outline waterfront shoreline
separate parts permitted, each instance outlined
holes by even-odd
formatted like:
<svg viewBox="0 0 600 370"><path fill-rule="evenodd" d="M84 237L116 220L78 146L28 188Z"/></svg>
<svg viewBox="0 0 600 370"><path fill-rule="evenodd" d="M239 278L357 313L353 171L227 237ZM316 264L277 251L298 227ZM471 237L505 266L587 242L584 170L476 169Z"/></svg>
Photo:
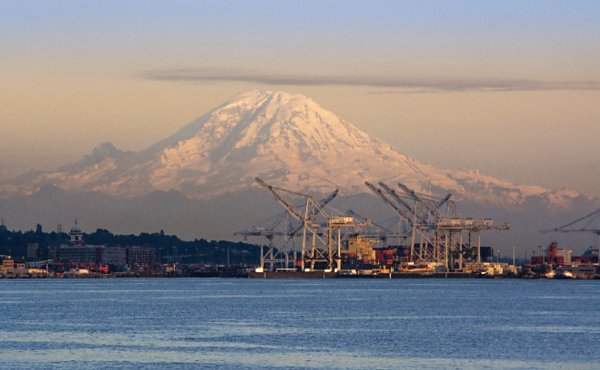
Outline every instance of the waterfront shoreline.
<svg viewBox="0 0 600 370"><path fill-rule="evenodd" d="M427 274L398 272L377 274L348 274L319 271L305 272L282 272L267 271L263 272L226 273L214 272L187 274L145 274L129 273L107 274L66 275L54 276L49 275L43 276L0 276L0 280L43 280L50 279L55 280L92 279L133 279L137 278L178 279L203 278L246 279L272 279L287 280L310 279L418 279L497 279L542 280L596 280L600 279L600 275L565 279L563 278L549 278L541 276L513 275L489 275L473 273L448 272L446 273L431 273Z"/></svg>

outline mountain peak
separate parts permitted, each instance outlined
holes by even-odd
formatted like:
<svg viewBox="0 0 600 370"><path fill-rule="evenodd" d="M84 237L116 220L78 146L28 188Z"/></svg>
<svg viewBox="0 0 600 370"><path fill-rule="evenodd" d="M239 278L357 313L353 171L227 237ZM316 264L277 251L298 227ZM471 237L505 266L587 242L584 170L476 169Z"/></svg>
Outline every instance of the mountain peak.
<svg viewBox="0 0 600 370"><path fill-rule="evenodd" d="M281 106L293 103L300 103L300 104L309 102L314 104L313 100L306 96L301 94L293 94L280 90L273 91L271 90L263 90L255 89L249 91L243 92L234 96L227 100L228 104L244 104L250 106L255 105L260 105L266 102L277 104Z"/></svg>
<svg viewBox="0 0 600 370"><path fill-rule="evenodd" d="M454 193L458 199L467 198L479 203L510 206L522 204L529 198L541 197L553 204L568 204L579 195L564 192L559 196L543 196L554 193L541 187L515 185L472 170L442 170L407 157L399 151L380 141L301 94L292 94L282 91L251 90L231 97L225 103L190 123L171 136L138 153L123 153L111 144L103 144L75 165L65 166L57 171L36 175L34 180L8 184L2 188L6 191L34 192L42 183L53 183L64 189L90 190L125 197L144 195L156 191L178 191L195 198L208 198L252 187L254 177L261 177L271 184L302 192L325 193L336 187L346 194L365 193L364 181L383 181L391 184L400 182L422 193Z"/></svg>
<svg viewBox="0 0 600 370"><path fill-rule="evenodd" d="M342 166L348 171L352 170L352 161L382 151L378 149L372 150L371 145L382 146L379 142L371 138L365 133L303 95L276 91L253 90L235 96L225 104L191 123L168 140L153 148L163 167L156 172L156 179L161 183L178 171L184 169L201 177L226 175L230 181L236 174L245 174L234 181L248 186L248 181L258 175L270 178L269 173L274 172L283 177L288 185L301 179L313 178L317 181L301 181L300 188L332 186L334 175L333 167ZM197 179L195 183L199 185L205 180Z"/></svg>
<svg viewBox="0 0 600 370"><path fill-rule="evenodd" d="M267 117L272 124L280 123L289 124L296 116L313 112L317 112L321 115L332 115L327 111L307 96L300 94L293 94L283 91L252 90L237 95L229 99L227 103L212 112L212 117L217 116L220 120L229 114L237 115L239 112L242 119L245 114L248 119L243 119L237 122L242 125L253 122L254 118Z"/></svg>
<svg viewBox="0 0 600 370"><path fill-rule="evenodd" d="M212 129L217 137L222 136L223 132L235 126L238 131L247 126L257 118L268 117L272 123L278 122L283 123L289 121L286 117L310 107L314 111L322 111L323 109L311 99L301 94L292 94L282 91L259 90L255 89L238 94L228 99L225 103L188 124L169 137L151 146L142 152L145 156L151 156L170 147L176 146L197 136L205 136L203 131Z"/></svg>

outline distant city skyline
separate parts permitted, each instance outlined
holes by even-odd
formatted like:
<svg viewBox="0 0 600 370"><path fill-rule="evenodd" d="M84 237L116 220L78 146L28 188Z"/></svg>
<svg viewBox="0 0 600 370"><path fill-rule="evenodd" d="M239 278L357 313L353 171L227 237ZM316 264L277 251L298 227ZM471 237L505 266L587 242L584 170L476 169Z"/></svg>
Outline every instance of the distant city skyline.
<svg viewBox="0 0 600 370"><path fill-rule="evenodd" d="M125 150L140 150L167 136L239 92L252 89L281 90L307 95L328 109L412 157L440 167L478 169L482 172L521 184L534 184L554 189L568 187L600 198L600 156L597 151L600 126L600 3L593 1L402 1L333 1L304 2L170 1L157 2L117 1L8 1L0 3L0 123L0 180L35 169L45 170L76 161L106 140Z"/></svg>

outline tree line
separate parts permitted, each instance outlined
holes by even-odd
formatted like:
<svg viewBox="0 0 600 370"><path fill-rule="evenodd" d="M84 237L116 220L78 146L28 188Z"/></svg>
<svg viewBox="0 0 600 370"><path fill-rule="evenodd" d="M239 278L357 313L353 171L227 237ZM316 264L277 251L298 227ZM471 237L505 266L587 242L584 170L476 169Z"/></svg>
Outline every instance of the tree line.
<svg viewBox="0 0 600 370"><path fill-rule="evenodd" d="M137 234L115 234L106 229L98 229L91 233L84 233L85 245L122 246L149 246L155 248L157 257L164 263L193 263L216 264L237 264L254 265L258 263L260 251L258 246L248 243L218 240L195 239L190 241L183 240L175 235L169 235L162 231L150 233L144 232ZM5 225L0 225L0 254L12 256L17 259L28 259L28 245L37 244L36 258L42 259L48 255L47 251L49 247L69 244L69 233L55 231L45 232L39 223L34 230L22 231L9 230Z"/></svg>

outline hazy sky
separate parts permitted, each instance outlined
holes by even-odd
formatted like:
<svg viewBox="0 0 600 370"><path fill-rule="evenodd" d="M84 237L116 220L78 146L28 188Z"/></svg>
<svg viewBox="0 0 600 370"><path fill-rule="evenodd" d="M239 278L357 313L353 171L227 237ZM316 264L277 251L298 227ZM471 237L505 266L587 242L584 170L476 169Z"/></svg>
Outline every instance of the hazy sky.
<svg viewBox="0 0 600 370"><path fill-rule="evenodd" d="M600 1L480 1L319 1L52 1L0 0L0 179L35 169L45 169L79 159L102 141L111 141L123 149L139 150L164 137L239 92L255 88L284 90L308 95L324 106L416 159L442 167L479 169L489 174L523 184L538 184L553 188L568 187L600 197Z"/></svg>

